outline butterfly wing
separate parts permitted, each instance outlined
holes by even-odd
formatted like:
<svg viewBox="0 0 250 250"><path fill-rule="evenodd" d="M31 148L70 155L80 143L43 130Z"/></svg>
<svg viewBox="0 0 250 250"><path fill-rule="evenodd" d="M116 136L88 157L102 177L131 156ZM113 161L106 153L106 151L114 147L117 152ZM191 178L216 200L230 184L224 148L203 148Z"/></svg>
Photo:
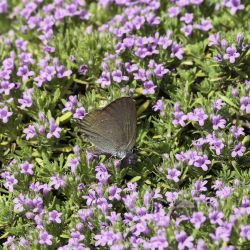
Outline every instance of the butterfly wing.
<svg viewBox="0 0 250 250"><path fill-rule="evenodd" d="M135 143L136 135L136 109L135 102L132 98L128 97L123 97L114 101L108 105L103 109L92 112L85 116L83 120L80 123L80 127L84 135L99 149L104 152L114 155L119 151L123 151L125 152L130 151L133 147Z"/></svg>

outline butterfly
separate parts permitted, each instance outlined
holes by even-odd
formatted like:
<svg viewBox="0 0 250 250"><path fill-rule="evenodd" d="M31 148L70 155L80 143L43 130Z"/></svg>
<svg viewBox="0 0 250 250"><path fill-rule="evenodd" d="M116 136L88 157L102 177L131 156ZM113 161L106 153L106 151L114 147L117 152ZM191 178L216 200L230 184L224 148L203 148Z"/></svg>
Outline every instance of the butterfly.
<svg viewBox="0 0 250 250"><path fill-rule="evenodd" d="M136 105L134 100L130 97L121 97L112 102L101 110L97 110L92 112L88 114L80 121L78 123L80 127L80 130L87 139L96 146L97 149L104 153L110 154L114 156L118 157L122 159L131 151L135 144L136 140L136 121L137 117L136 112Z"/></svg>

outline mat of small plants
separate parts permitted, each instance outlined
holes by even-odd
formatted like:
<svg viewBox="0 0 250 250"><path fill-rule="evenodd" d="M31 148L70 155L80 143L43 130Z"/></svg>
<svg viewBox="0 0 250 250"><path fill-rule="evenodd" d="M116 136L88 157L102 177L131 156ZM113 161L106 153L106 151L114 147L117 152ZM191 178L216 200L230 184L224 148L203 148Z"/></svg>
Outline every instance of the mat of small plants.
<svg viewBox="0 0 250 250"><path fill-rule="evenodd" d="M72 250L110 249L115 250L137 249L224 250L250 249L250 16L250 2L245 0L12 0L0 0L0 237L0 248L13 250L26 249L43 250L47 249ZM131 155L123 159L96 153L94 147L83 135L79 128L79 124L86 114L104 107L122 96L130 96L136 101L137 117L137 139Z"/></svg>

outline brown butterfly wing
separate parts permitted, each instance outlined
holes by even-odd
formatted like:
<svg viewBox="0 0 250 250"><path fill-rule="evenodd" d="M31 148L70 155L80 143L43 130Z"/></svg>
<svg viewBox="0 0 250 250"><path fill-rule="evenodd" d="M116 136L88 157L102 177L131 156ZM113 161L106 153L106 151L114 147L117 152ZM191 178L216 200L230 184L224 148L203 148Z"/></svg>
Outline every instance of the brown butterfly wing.
<svg viewBox="0 0 250 250"><path fill-rule="evenodd" d="M136 109L135 102L132 98L128 97L123 97L114 101L108 105L103 109L92 112L85 116L84 118L80 123L80 127L84 135L98 148L102 151L108 153L115 155L117 151L130 151L133 147L135 143L136 135Z"/></svg>

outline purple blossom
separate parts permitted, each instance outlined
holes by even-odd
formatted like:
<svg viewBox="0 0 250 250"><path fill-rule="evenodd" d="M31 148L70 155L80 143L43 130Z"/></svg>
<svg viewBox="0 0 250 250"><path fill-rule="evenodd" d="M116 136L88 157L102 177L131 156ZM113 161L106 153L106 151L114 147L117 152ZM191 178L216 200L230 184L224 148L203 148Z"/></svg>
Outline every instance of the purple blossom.
<svg viewBox="0 0 250 250"><path fill-rule="evenodd" d="M215 233L214 234L210 234L210 238L211 237L214 242L215 240L215 245L217 242L217 244L222 240L224 242L228 242L230 238L231 235L232 225L228 223L223 223L223 224L215 229Z"/></svg>
<svg viewBox="0 0 250 250"><path fill-rule="evenodd" d="M202 155L204 156L198 156L194 163L194 167L195 166L199 168L202 168L202 170L206 171L208 170L208 166L207 165L211 164L211 162L206 155Z"/></svg>
<svg viewBox="0 0 250 250"><path fill-rule="evenodd" d="M222 219L224 218L224 214L220 211L216 210L211 212L210 212L208 216L210 220L211 225L212 224L216 224L221 225L223 221Z"/></svg>
<svg viewBox="0 0 250 250"><path fill-rule="evenodd" d="M223 58L227 60L227 58L230 62L231 63L235 63L236 59L236 58L240 57L240 55L237 51L237 50L233 45L232 47L228 47L226 50L226 53L225 53Z"/></svg>
<svg viewBox="0 0 250 250"><path fill-rule="evenodd" d="M243 156L244 152L246 151L246 147L242 145L244 144L240 143L236 145L233 150L231 154L232 157L234 158L238 156L240 157Z"/></svg>
<svg viewBox="0 0 250 250"><path fill-rule="evenodd" d="M175 237L178 243L178 249L180 250L184 250L186 248L190 249L193 248L193 240L194 240L193 236L188 236L185 231L180 231L182 232L175 232Z"/></svg>
<svg viewBox="0 0 250 250"><path fill-rule="evenodd" d="M242 10L246 7L242 4L241 5L241 0L226 0L225 2L225 6L229 8L230 8L230 13L233 15L235 15L238 10Z"/></svg>
<svg viewBox="0 0 250 250"><path fill-rule="evenodd" d="M240 110L244 110L243 111L245 110L247 114L250 114L250 97L246 96L245 97L241 97L240 102Z"/></svg>
<svg viewBox="0 0 250 250"><path fill-rule="evenodd" d="M170 203L174 203L178 198L178 193L176 192L166 192L165 196L166 196L167 201Z"/></svg>
<svg viewBox="0 0 250 250"><path fill-rule="evenodd" d="M155 73L157 79L162 79L164 76L165 75L169 72L169 70L165 68L164 67L162 64L158 64L154 69L154 73Z"/></svg>
<svg viewBox="0 0 250 250"><path fill-rule="evenodd" d="M222 99L217 99L214 103L214 111L216 112L222 109L223 106L225 106L225 104Z"/></svg>
<svg viewBox="0 0 250 250"><path fill-rule="evenodd" d="M10 83L7 81L3 80L0 85L0 94L3 93L6 95L9 95L10 94L10 90L14 88L15 86L15 84L14 83Z"/></svg>
<svg viewBox="0 0 250 250"><path fill-rule="evenodd" d="M221 37L220 39L220 33L219 32L215 34L211 34L209 37L209 44L207 45L211 46L215 45L216 46L220 46L220 41Z"/></svg>
<svg viewBox="0 0 250 250"><path fill-rule="evenodd" d="M23 109L25 109L27 107L31 107L33 104L32 96L33 92L33 89L32 88L28 88L27 90L22 93L22 98L19 98L18 100L19 104L21 104L20 108Z"/></svg>
<svg viewBox="0 0 250 250"><path fill-rule="evenodd" d="M89 69L87 65L81 65L78 70L78 73L85 75L87 74Z"/></svg>
<svg viewBox="0 0 250 250"><path fill-rule="evenodd" d="M113 80L118 83L122 82L123 81L128 81L129 78L127 76L123 76L121 70L115 70L117 71L113 71L112 74Z"/></svg>
<svg viewBox="0 0 250 250"><path fill-rule="evenodd" d="M199 229L204 222L205 222L206 218L202 212L194 212L192 215L191 219L190 220L190 221L194 226L196 229Z"/></svg>
<svg viewBox="0 0 250 250"><path fill-rule="evenodd" d="M35 126L31 125L29 125L27 129L26 127L23 131L26 135L26 140L28 140L33 138L37 135L36 131Z"/></svg>
<svg viewBox="0 0 250 250"><path fill-rule="evenodd" d="M183 58L184 51L182 45L179 44L175 42L172 45L172 47L170 57L172 58L176 57L177 59L182 60Z"/></svg>
<svg viewBox="0 0 250 250"><path fill-rule="evenodd" d="M156 104L152 107L154 111L160 111L160 112L163 116L164 112L164 108L165 110L164 105L164 104L162 100L157 100Z"/></svg>
<svg viewBox="0 0 250 250"><path fill-rule="evenodd" d="M68 164L71 169L71 172L74 173L75 173L77 168L79 164L79 159L80 158L76 157L72 159L71 159Z"/></svg>
<svg viewBox="0 0 250 250"><path fill-rule="evenodd" d="M191 25L184 25L181 29L181 30L185 35L186 36L190 36L192 34L193 30L193 26Z"/></svg>
<svg viewBox="0 0 250 250"><path fill-rule="evenodd" d="M60 138L60 134L62 129L56 124L54 118L50 118L49 122L50 124L50 130L48 134L47 133L47 138L49 139L53 137L54 136L56 138Z"/></svg>
<svg viewBox="0 0 250 250"><path fill-rule="evenodd" d="M198 122L200 126L204 126L204 124L206 120L208 117L208 116L204 111L202 108L195 108L193 112L188 113L188 119L194 121Z"/></svg>
<svg viewBox="0 0 250 250"><path fill-rule="evenodd" d="M221 129L225 128L226 122L226 120L221 117L223 116L219 115L212 115L212 120L213 128L214 130L218 130L220 127Z"/></svg>
<svg viewBox="0 0 250 250"><path fill-rule="evenodd" d="M142 91L142 92L144 95L149 94L154 94L155 92L155 88L158 86L154 85L154 84L150 79L149 81L145 81L143 85L144 85L144 87Z"/></svg>
<svg viewBox="0 0 250 250"><path fill-rule="evenodd" d="M9 119L10 116L12 116L13 112L9 112L8 109L8 107L6 106L2 107L4 108L0 108L0 121L1 119L3 123L7 123Z"/></svg>
<svg viewBox="0 0 250 250"><path fill-rule="evenodd" d="M25 82L28 80L29 76L34 76L34 72L29 70L28 66L26 65L22 65L24 66L20 66L18 69L17 76L21 76L22 77L22 81Z"/></svg>
<svg viewBox="0 0 250 250"><path fill-rule="evenodd" d="M226 199L230 197L232 193L233 189L230 187L225 187L221 188L222 189L216 191L216 196L221 199Z"/></svg>
<svg viewBox="0 0 250 250"><path fill-rule="evenodd" d="M25 162L20 164L21 172L21 173L29 175L33 175L34 173L33 169L34 167L35 166L27 161Z"/></svg>
<svg viewBox="0 0 250 250"><path fill-rule="evenodd" d="M158 42L158 46L159 45L165 50L172 44L172 40L170 38L172 34L172 33L173 32L169 31L166 36L160 37Z"/></svg>
<svg viewBox="0 0 250 250"><path fill-rule="evenodd" d="M105 71L103 71L100 78L97 80L97 83L100 83L102 88L106 88L105 87L110 85L111 83L110 73Z"/></svg>
<svg viewBox="0 0 250 250"><path fill-rule="evenodd" d="M240 230L240 236L245 239L249 241L250 241L250 225L242 225L240 228L241 232Z"/></svg>
<svg viewBox="0 0 250 250"><path fill-rule="evenodd" d="M173 123L175 126L180 125L183 127L186 125L185 121L188 120L188 116L181 111L178 111L174 112L174 118Z"/></svg>
<svg viewBox="0 0 250 250"><path fill-rule="evenodd" d="M39 244L44 245L52 245L52 241L53 237L52 235L48 234L49 233L45 231L41 231L39 234Z"/></svg>
<svg viewBox="0 0 250 250"><path fill-rule="evenodd" d="M176 17L178 16L181 11L181 10L182 9L177 6L173 6L172 8L171 6L168 10L169 15L171 18Z"/></svg>
<svg viewBox="0 0 250 250"><path fill-rule="evenodd" d="M185 15L180 18L180 21L182 21L186 23L187 24L192 24L193 20L193 13L185 13Z"/></svg>
<svg viewBox="0 0 250 250"><path fill-rule="evenodd" d="M198 29L206 32L210 30L210 28L211 30L213 26L211 21L209 20L207 20L203 18L202 17L201 22L202 23L198 24L195 25L196 29Z"/></svg>
<svg viewBox="0 0 250 250"><path fill-rule="evenodd" d="M50 178L50 186L55 188L57 191L60 187L64 187L66 184L65 180L58 175L60 174L57 174L51 177Z"/></svg>
<svg viewBox="0 0 250 250"><path fill-rule="evenodd" d="M12 192L14 191L14 187L18 182L18 180L13 176L15 175L9 175L5 177L6 181L4 184L4 187L10 191L8 192Z"/></svg>
<svg viewBox="0 0 250 250"><path fill-rule="evenodd" d="M68 111L74 112L77 105L78 106L80 103L79 103L76 95L74 96L70 95L72 96L69 96L69 102L68 100L65 104L65 108L61 111L63 112Z"/></svg>
<svg viewBox="0 0 250 250"><path fill-rule="evenodd" d="M175 182L179 182L179 177L181 174L181 172L179 170L175 169L168 169L168 173L166 177L168 178L166 179L173 180Z"/></svg>
<svg viewBox="0 0 250 250"><path fill-rule="evenodd" d="M108 190L109 190L109 200L121 200L121 198L120 194L122 190L123 189L116 187L118 186L110 186Z"/></svg>
<svg viewBox="0 0 250 250"><path fill-rule="evenodd" d="M54 222L58 224L62 223L61 222L61 218L60 218L62 214L55 210L53 210L49 212L48 215L49 216L48 219L49 222Z"/></svg>
<svg viewBox="0 0 250 250"><path fill-rule="evenodd" d="M237 139L241 136L244 136L245 135L244 128L240 127L239 128L234 125L231 127L231 131L234 137Z"/></svg>
<svg viewBox="0 0 250 250"><path fill-rule="evenodd" d="M76 109L74 114L73 117L73 118L77 119L81 119L79 120L83 119L86 114L87 114L84 108L85 107L81 107Z"/></svg>

